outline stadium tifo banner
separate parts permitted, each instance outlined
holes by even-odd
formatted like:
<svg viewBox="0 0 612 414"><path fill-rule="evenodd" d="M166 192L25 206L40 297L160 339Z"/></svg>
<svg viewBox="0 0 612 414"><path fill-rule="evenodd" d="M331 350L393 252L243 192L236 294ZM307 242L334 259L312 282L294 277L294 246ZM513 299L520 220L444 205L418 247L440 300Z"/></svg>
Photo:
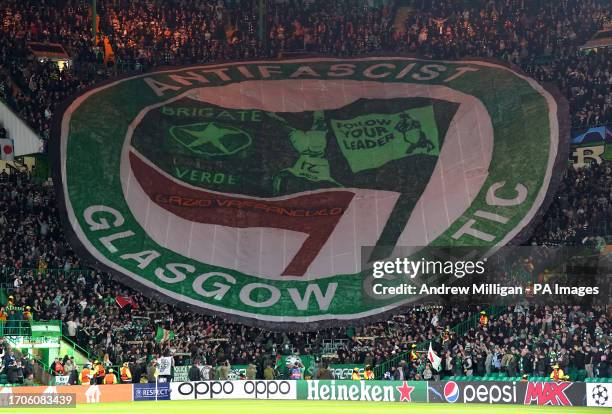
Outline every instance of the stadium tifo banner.
<svg viewBox="0 0 612 414"><path fill-rule="evenodd" d="M559 154L559 137L569 133L557 120L566 118L566 106L536 82L500 64L480 61L431 62L399 57L380 57L348 60L321 58L267 62L249 62L184 68L155 72L114 81L87 91L56 112L54 131L56 180L65 225L73 246L94 264L148 294L196 309L283 329L299 323L323 324L375 316L417 299L403 296L368 298L371 271L361 269L361 247L377 246L375 259L389 258L394 246L484 246L494 250L524 235L545 201Z"/></svg>
<svg viewBox="0 0 612 414"><path fill-rule="evenodd" d="M0 387L0 394L8 393L40 395L59 394L76 394L76 404L82 404L108 402L125 402L132 401L133 397L132 392L132 384L117 384L113 385L93 385L87 386L83 385L67 386L34 386L12 387Z"/></svg>
<svg viewBox="0 0 612 414"><path fill-rule="evenodd" d="M559 382L498 382L492 381L478 382L449 381L445 382L428 382L429 402L446 403L479 403L502 404L545 405L570 406L582 406L586 404L585 397L585 383Z"/></svg>
<svg viewBox="0 0 612 414"><path fill-rule="evenodd" d="M297 381L266 381L262 380L252 381L245 380L239 381L204 381L194 382L170 383L170 400L202 400L225 399L256 399L279 400L293 400L297 399L296 386Z"/></svg>
<svg viewBox="0 0 612 414"><path fill-rule="evenodd" d="M309 380L307 381L297 381L297 399L304 400L374 401L407 402L427 402L427 382L393 381L377 381L323 380Z"/></svg>

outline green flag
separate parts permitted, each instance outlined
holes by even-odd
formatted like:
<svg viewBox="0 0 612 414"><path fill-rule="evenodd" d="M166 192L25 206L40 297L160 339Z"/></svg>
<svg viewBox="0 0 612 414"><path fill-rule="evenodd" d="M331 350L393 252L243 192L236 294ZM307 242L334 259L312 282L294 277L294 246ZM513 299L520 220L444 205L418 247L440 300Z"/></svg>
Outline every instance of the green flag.
<svg viewBox="0 0 612 414"><path fill-rule="evenodd" d="M156 342L165 342L174 339L175 335L173 330L171 330L165 329L158 325L155 338Z"/></svg>
<svg viewBox="0 0 612 414"><path fill-rule="evenodd" d="M372 113L345 120L332 119L331 124L340 149L346 158L353 173L380 167L391 161L418 154L439 155L440 147L437 128L432 105L423 107L410 109L399 113L385 114Z"/></svg>

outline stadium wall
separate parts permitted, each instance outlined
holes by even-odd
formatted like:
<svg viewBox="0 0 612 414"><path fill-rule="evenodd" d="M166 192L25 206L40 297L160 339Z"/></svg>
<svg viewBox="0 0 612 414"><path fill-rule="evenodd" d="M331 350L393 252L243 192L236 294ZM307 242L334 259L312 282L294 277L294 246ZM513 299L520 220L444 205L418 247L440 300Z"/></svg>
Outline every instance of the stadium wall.
<svg viewBox="0 0 612 414"><path fill-rule="evenodd" d="M552 382L499 382L493 381L471 382L379 381L317 380L290 381L285 380L257 381L211 381L138 384L13 387L0 388L0 394L14 393L19 394L44 395L63 393L75 394L77 404L162 400L203 400L226 399L374 401L389 402L467 404L474 403L569 406L612 407L612 383Z"/></svg>

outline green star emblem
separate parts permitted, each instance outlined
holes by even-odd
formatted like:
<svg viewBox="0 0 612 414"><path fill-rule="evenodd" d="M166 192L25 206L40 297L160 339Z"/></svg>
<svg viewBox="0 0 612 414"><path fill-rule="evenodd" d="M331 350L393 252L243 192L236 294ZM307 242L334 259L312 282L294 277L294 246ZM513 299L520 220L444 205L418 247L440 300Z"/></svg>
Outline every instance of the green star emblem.
<svg viewBox="0 0 612 414"><path fill-rule="evenodd" d="M248 133L238 128L229 126L220 125L214 122L208 122L179 126L174 126L170 128L170 135L187 150L193 153L214 157L219 156L226 156L234 154L244 149L250 145L252 140Z"/></svg>

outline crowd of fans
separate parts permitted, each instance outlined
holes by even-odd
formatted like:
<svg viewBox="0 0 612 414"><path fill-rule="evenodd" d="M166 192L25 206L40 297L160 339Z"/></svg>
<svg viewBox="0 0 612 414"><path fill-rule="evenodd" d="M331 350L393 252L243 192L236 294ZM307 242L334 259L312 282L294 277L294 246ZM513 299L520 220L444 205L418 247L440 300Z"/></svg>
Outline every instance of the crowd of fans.
<svg viewBox="0 0 612 414"><path fill-rule="evenodd" d="M452 59L468 56L499 58L520 67L538 80L555 82L569 99L575 128L612 122L611 61L609 48L586 54L577 49L610 19L610 11L603 0L572 0L552 2L534 0L522 1L503 0L472 2L452 2L446 1L414 2L404 21L395 22L396 1L390 1L380 7L370 7L367 2L355 0L297 2L267 2L264 18L260 21L257 1L243 0L224 3L219 1L168 0L160 2L117 0L98 0L98 37L93 37L89 2L81 0L52 0L36 3L13 0L1 0L0 5L0 76L0 97L14 107L17 113L48 139L51 115L64 98L93 83L122 71L147 70L157 66L178 65L282 56L292 52L345 56L390 52L411 53L426 57ZM34 58L29 48L29 42L61 44L71 58L71 65L61 68L53 62ZM112 56L106 49L106 41L112 50Z"/></svg>
<svg viewBox="0 0 612 414"><path fill-rule="evenodd" d="M442 359L440 370L436 372L424 354L403 360L397 368L393 367L385 376L390 379L411 378L430 380L435 377L450 376L484 377L496 373L509 377L549 377L553 372L553 367L557 366L572 380L582 381L586 378L601 377L606 378L612 376L609 315L606 307L595 307L584 309L578 306L562 306L538 307L517 305L509 307L494 318L482 317L480 323L458 336L446 331L429 339Z"/></svg>
<svg viewBox="0 0 612 414"><path fill-rule="evenodd" d="M467 8L465 2L415 1L404 23L394 27L395 2L374 9L356 1L269 2L261 28L256 1L233 2L180 0L157 2L98 0L99 39L92 38L90 2L74 0L48 0L36 3L16 0L0 0L0 97L46 138L55 106L72 93L122 71L140 71L159 66L283 56L290 52L351 56L384 52L411 53L426 57L452 59L468 56L499 58L516 65L538 80L555 82L569 100L575 128L612 123L612 61L609 48L585 54L577 49L611 16L603 0L525 1L506 0L474 2L479 7ZM36 320L62 319L64 334L99 358L106 367L128 364L149 379L155 371L151 364L155 357L170 353L186 363L198 361L206 365L255 364L260 377L276 354L287 352L299 355L324 353L326 339L342 339L333 361L373 366L397 356L412 355L411 345L431 341L443 360L441 372L434 371L421 352L407 358L384 374L389 379L429 379L438 375L481 375L502 371L509 376L528 375L548 376L556 363L574 380L589 376L610 377L610 322L605 309L568 307L511 307L458 337L449 329L481 311L476 307L414 308L389 320L361 327L339 327L313 332L280 333L228 322L213 316L200 316L154 301L115 282L109 275L85 268L66 242L60 226L52 181L37 182L28 173L0 173L0 269L18 306L30 306ZM610 235L612 222L612 175L608 163L577 170L568 167L557 197L532 239L539 244L579 244L586 238ZM70 56L72 64L61 69L56 63L34 59L28 48L29 42L60 43ZM28 363L4 345L3 370L15 379L31 377ZM59 375L77 370L69 358L54 362L52 372ZM154 340L157 326L173 330L175 338L167 343ZM114 57L105 56L105 41L113 49Z"/></svg>
<svg viewBox="0 0 612 414"><path fill-rule="evenodd" d="M24 354L14 350L6 343L4 338L0 338L0 376L6 376L6 379L2 382L14 383L18 383L26 385L34 385L34 362Z"/></svg>
<svg viewBox="0 0 612 414"><path fill-rule="evenodd" d="M556 197L547 211L545 217L533 237L533 241L537 244L578 244L587 239L599 239L605 244L605 236L612 234L612 165L608 161L601 164L594 164L586 168L576 169L572 167L568 167L559 186Z"/></svg>

